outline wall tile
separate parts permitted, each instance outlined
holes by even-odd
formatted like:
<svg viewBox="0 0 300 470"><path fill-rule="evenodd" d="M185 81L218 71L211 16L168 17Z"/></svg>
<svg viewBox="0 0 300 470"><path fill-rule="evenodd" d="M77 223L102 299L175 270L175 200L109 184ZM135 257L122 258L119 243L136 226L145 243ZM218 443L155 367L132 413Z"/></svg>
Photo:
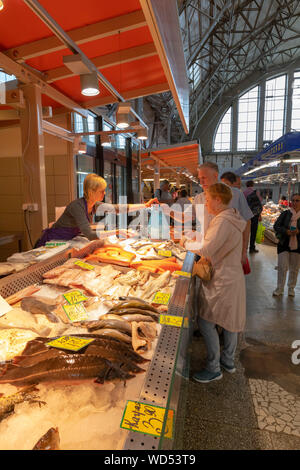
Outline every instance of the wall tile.
<svg viewBox="0 0 300 470"><path fill-rule="evenodd" d="M55 198L55 205L56 207L60 207L67 206L71 201L69 199L69 195L56 195Z"/></svg>
<svg viewBox="0 0 300 470"><path fill-rule="evenodd" d="M0 195L3 195L22 194L21 180L21 176L2 176L2 174L1 173L0 180Z"/></svg>
<svg viewBox="0 0 300 470"><path fill-rule="evenodd" d="M19 159L18 157L2 157L4 158L0 158L0 175L11 176L20 176Z"/></svg>
<svg viewBox="0 0 300 470"><path fill-rule="evenodd" d="M3 195L1 196L0 205L0 214L15 213L23 213L22 208L22 196L20 195Z"/></svg>
<svg viewBox="0 0 300 470"><path fill-rule="evenodd" d="M23 219L23 214L17 213L9 213L2 216L0 216L0 231L22 231L24 226L23 223L24 217Z"/></svg>
<svg viewBox="0 0 300 470"><path fill-rule="evenodd" d="M54 165L54 175L68 175L69 170L68 161L68 155L56 155L53 157Z"/></svg>
<svg viewBox="0 0 300 470"><path fill-rule="evenodd" d="M54 175L54 166L53 155L46 155L45 158L45 171L46 175Z"/></svg>
<svg viewBox="0 0 300 470"><path fill-rule="evenodd" d="M46 188L47 196L49 195L53 195L55 194L54 177L53 175L46 175Z"/></svg>
<svg viewBox="0 0 300 470"><path fill-rule="evenodd" d="M69 193L69 180L67 176L55 176L54 179L55 196L56 195L68 195Z"/></svg>

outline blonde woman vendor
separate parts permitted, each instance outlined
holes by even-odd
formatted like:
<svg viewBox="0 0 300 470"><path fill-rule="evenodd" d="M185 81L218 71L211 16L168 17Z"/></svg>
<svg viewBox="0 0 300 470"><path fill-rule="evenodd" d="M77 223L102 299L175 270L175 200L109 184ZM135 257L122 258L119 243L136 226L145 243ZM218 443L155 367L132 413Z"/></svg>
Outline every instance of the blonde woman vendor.
<svg viewBox="0 0 300 470"><path fill-rule="evenodd" d="M243 232L247 223L239 214L237 210L229 207L232 197L231 189L223 183L216 183L208 187L205 194L206 202L205 202L208 213L213 216L206 231L201 249L196 253L209 259L212 265L213 273L211 280L203 283L204 296L203 301L203 307L198 319L199 327L207 349L207 359L205 368L195 373L193 379L201 383L206 383L223 378L221 368L230 373L235 373L234 361L237 344L238 332L243 331L246 319L246 305L245 278L241 262L243 243ZM222 327L224 332L224 346L221 354L219 337L216 327L217 325Z"/></svg>
<svg viewBox="0 0 300 470"><path fill-rule="evenodd" d="M75 237L81 233L90 240L98 239L98 237L95 231L91 229L90 225L93 221L94 216L98 207L103 205L103 210L108 212L113 211L119 212L121 205L116 205L103 203L107 183L102 177L95 174L88 174L85 179L83 187L84 193L84 197L76 199L69 204L59 219L55 222L51 228L44 230L42 236L36 243L35 248L42 246L49 240L69 240ZM152 199L145 204L129 204L126 208L128 212L132 212L144 209L158 202L157 199Z"/></svg>

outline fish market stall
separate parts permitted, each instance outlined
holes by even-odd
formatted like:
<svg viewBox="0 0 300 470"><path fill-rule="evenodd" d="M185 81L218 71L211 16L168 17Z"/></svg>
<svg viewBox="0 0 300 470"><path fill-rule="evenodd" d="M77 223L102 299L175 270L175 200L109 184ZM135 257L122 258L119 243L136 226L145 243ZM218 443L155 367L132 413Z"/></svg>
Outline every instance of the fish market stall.
<svg viewBox="0 0 300 470"><path fill-rule="evenodd" d="M278 244L278 239L276 238L275 233L273 227L275 222L280 215L283 209L280 205L273 203L273 201L269 201L264 205L263 210L261 215L262 219L262 223L266 229L265 231L265 235L268 239L274 243Z"/></svg>
<svg viewBox="0 0 300 470"><path fill-rule="evenodd" d="M184 367L189 329L182 319L189 310L188 295L194 256L186 253L172 242L152 242L148 240L125 239L121 241L110 236L105 245L96 240L80 250L67 250L0 281L0 294L10 302L13 309L0 317L0 440L0 449L58 448L63 449L126 449L171 447L175 435L180 382ZM136 431L135 425L128 425L122 419L128 400L165 409L159 436ZM177 317L183 325L175 327L165 321ZM173 433L166 431L173 428Z"/></svg>

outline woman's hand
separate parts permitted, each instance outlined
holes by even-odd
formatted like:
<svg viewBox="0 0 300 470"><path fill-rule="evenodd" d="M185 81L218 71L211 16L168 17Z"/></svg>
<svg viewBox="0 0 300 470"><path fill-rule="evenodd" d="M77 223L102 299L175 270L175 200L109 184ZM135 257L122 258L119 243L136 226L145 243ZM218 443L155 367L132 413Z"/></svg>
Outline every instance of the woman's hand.
<svg viewBox="0 0 300 470"><path fill-rule="evenodd" d="M145 206L146 208L150 207L155 204L159 204L159 202L157 198L152 198L154 199L150 199L146 204L145 202Z"/></svg>
<svg viewBox="0 0 300 470"><path fill-rule="evenodd" d="M297 235L299 234L299 229L297 229L292 231L288 229L287 228L286 233L288 236Z"/></svg>
<svg viewBox="0 0 300 470"><path fill-rule="evenodd" d="M185 243L187 239L185 236L182 236L182 237L179 243L181 247L185 248Z"/></svg>

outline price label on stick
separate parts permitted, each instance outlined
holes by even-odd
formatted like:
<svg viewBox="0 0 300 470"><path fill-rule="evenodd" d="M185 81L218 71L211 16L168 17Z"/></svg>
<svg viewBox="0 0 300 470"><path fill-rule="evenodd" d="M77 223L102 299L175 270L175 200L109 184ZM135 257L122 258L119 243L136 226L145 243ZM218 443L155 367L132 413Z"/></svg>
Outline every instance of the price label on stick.
<svg viewBox="0 0 300 470"><path fill-rule="evenodd" d="M72 322L77 322L87 320L88 316L88 314L84 307L85 306L81 303L76 303L78 304L68 305L63 305L63 308L65 312L69 318Z"/></svg>
<svg viewBox="0 0 300 470"><path fill-rule="evenodd" d="M157 304L164 305L168 305L170 300L171 294L169 293L156 292L156 293L153 298L152 303Z"/></svg>
<svg viewBox="0 0 300 470"><path fill-rule="evenodd" d="M86 296L82 294L82 292L78 290L74 290L66 293L63 295L64 297L70 305L74 305L84 301L88 299L87 298Z"/></svg>
<svg viewBox="0 0 300 470"><path fill-rule="evenodd" d="M162 433L166 410L165 408L129 400L126 405L120 427L127 430L151 435L153 436L160 437ZM164 432L164 437L173 438L173 431L174 411L169 409Z"/></svg>
<svg viewBox="0 0 300 470"><path fill-rule="evenodd" d="M82 261L77 261L73 264L76 265L84 269L89 270L94 270L95 268L96 267L92 265L84 262Z"/></svg>
<svg viewBox="0 0 300 470"><path fill-rule="evenodd" d="M170 257L172 256L172 252L169 250L158 250L158 255L161 256L166 257Z"/></svg>
<svg viewBox="0 0 300 470"><path fill-rule="evenodd" d="M182 271L175 271L175 275L176 274L183 277L191 278L191 273L186 272Z"/></svg>
<svg viewBox="0 0 300 470"><path fill-rule="evenodd" d="M62 336L48 343L45 343L49 346L54 347L60 349L65 349L73 351L78 351L89 344L94 341L94 338L90 339L71 336Z"/></svg>
<svg viewBox="0 0 300 470"><path fill-rule="evenodd" d="M164 325L178 327L180 328L182 325L183 321L183 317L170 315L165 314L161 314L160 316L159 323Z"/></svg>

